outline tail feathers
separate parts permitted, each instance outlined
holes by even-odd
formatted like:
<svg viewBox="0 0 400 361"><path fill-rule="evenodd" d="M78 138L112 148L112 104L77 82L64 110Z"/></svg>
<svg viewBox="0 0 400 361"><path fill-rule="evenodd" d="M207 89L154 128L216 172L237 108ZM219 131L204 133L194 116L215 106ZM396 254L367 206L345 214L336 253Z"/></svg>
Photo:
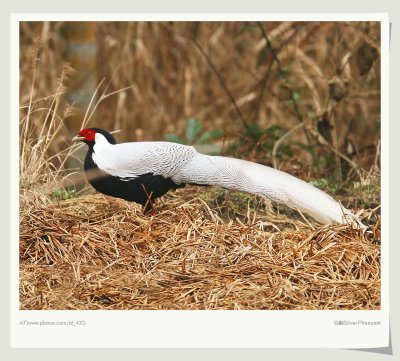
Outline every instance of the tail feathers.
<svg viewBox="0 0 400 361"><path fill-rule="evenodd" d="M181 181L201 184L205 184L217 186L233 190L241 191L267 197L275 201L301 211L307 214L322 224L328 224L335 222L341 224L349 222L349 218L359 224L359 222L356 216L349 210L343 207L329 195L308 183L279 170L255 163L238 159L218 156L206 156L199 153L188 166L183 169L180 175Z"/></svg>
<svg viewBox="0 0 400 361"><path fill-rule="evenodd" d="M224 158L223 161L238 168L242 172L255 184L256 194L268 197L280 203L285 204L291 208L297 209L309 215L322 224L329 224L333 222L344 223L346 215L352 215L351 211L344 208L329 195L313 186L295 177L283 172L269 167L246 161L230 158Z"/></svg>

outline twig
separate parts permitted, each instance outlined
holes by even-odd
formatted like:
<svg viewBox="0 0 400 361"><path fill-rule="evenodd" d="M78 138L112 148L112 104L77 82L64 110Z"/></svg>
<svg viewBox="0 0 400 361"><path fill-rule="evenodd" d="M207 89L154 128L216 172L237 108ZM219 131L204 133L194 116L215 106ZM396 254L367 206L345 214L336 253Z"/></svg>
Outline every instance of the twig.
<svg viewBox="0 0 400 361"><path fill-rule="evenodd" d="M241 121L246 129L250 128L238 105L233 95L230 91L225 81L220 73L216 68L214 64L211 59L197 40L196 38L199 25L200 24L197 24L195 30L194 30L192 39L194 44L201 53L205 58L206 59L208 64L217 77L222 87L229 98L235 109Z"/></svg>
<svg viewBox="0 0 400 361"><path fill-rule="evenodd" d="M342 153L333 146L331 144L327 143L327 146L337 155L341 158L343 159L350 164L352 168L356 171L357 175L360 176L360 167L354 162L344 154Z"/></svg>
<svg viewBox="0 0 400 361"><path fill-rule="evenodd" d="M28 134L30 115L32 108L32 101L33 97L34 89L36 74L36 67L38 59L39 44L36 44L33 62L33 68L32 81L29 100L26 120L22 138L23 142L21 152L20 163L21 161L20 169L24 169L25 167L24 161L25 159L24 155L25 153L26 146L26 142L28 138L27 134Z"/></svg>
<svg viewBox="0 0 400 361"><path fill-rule="evenodd" d="M311 224L310 223L300 210L300 208L299 210L296 206L296 209L300 215L310 228L315 231L315 227L311 226L313 225Z"/></svg>
<svg viewBox="0 0 400 361"><path fill-rule="evenodd" d="M272 66L273 66L274 62L278 64L278 72L282 74L282 70L280 60L278 56L279 53L285 45L291 41L297 34L300 29L304 27L304 23L297 26L294 31L278 48L274 48L267 35L263 27L261 22L256 22L266 42L266 46L271 53L272 57L269 62L267 69L263 77L258 83L261 84L261 88L257 103L255 107L254 114L254 121L255 121L260 109L262 101L269 78L270 78ZM293 97L291 96L292 101Z"/></svg>
<svg viewBox="0 0 400 361"><path fill-rule="evenodd" d="M141 183L144 192L146 196L147 200L143 207L143 213L145 213L147 212L147 208L150 204L151 209L154 209L153 203L151 199L153 192L149 192L151 193L149 195L146 188L143 183L142 185Z"/></svg>
<svg viewBox="0 0 400 361"><path fill-rule="evenodd" d="M304 122L300 123L293 128L276 141L273 148L272 155L273 160L274 168L277 168L276 154L279 147L282 142L296 131L301 128L305 126L305 122L303 121Z"/></svg>
<svg viewBox="0 0 400 361"><path fill-rule="evenodd" d="M118 70L119 70L119 66L116 71L113 74L109 81L106 85L104 90L100 96L100 97L96 103L93 107L91 111L90 110L93 102L101 86L104 82L105 78L102 79L93 94L89 104L86 111L83 121L81 125L81 131L88 124L94 113L102 101L113 95L124 91L129 89L133 87L133 85L120 89L117 90L106 94L105 92L106 92L112 80L115 76Z"/></svg>
<svg viewBox="0 0 400 361"><path fill-rule="evenodd" d="M81 130L85 127L88 122L89 122L90 118L89 116L89 119L87 118L89 113L89 111L94 100L101 86L105 80L105 78L103 78L100 82L92 96L84 116L83 121L81 125ZM96 104L95 107L96 109Z"/></svg>

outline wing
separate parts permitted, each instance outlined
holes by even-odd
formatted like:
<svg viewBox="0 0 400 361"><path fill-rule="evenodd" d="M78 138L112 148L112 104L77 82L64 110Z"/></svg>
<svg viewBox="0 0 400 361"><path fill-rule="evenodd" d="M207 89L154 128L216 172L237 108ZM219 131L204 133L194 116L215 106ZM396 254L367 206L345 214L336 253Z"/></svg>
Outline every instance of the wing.
<svg viewBox="0 0 400 361"><path fill-rule="evenodd" d="M100 169L111 175L122 178L135 178L145 174L161 175L164 178L170 178L177 174L195 156L196 152L193 147L167 142L134 142L111 145L102 135L96 134L96 143L94 147L93 160Z"/></svg>

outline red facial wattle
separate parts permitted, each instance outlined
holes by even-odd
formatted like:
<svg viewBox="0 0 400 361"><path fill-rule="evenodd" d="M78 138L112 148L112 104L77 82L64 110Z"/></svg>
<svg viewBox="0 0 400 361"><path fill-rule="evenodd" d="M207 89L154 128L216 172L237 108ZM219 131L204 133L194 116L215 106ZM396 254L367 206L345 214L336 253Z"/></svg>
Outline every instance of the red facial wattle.
<svg viewBox="0 0 400 361"><path fill-rule="evenodd" d="M84 137L86 142L91 142L95 140L96 131L92 129L84 129L80 131L79 134L80 137Z"/></svg>

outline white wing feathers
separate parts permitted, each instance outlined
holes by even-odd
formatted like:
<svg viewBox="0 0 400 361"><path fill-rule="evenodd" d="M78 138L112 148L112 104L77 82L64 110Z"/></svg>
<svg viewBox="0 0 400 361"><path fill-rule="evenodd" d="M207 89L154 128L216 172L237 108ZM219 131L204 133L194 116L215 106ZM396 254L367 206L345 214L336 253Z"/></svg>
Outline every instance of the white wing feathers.
<svg viewBox="0 0 400 361"><path fill-rule="evenodd" d="M152 173L156 175L161 175L165 178L170 178L179 173L180 169L184 167L196 154L196 150L192 147L174 143L166 142L134 142L111 145L102 134L97 133L95 140L93 160L99 168L114 176L125 178L134 178L143 174Z"/></svg>
<svg viewBox="0 0 400 361"><path fill-rule="evenodd" d="M217 186L233 190L241 191L267 197L275 201L306 213L321 223L328 224L333 222L346 223L345 215L357 221L352 212L344 208L329 195L309 184L284 172L252 162L227 157L215 156L208 156L197 152L193 147L167 142L149 142L127 143L112 145L100 134L96 134L96 143L94 150L93 159L101 169L114 176L133 178L142 174L151 173L172 179L176 184L189 183Z"/></svg>

